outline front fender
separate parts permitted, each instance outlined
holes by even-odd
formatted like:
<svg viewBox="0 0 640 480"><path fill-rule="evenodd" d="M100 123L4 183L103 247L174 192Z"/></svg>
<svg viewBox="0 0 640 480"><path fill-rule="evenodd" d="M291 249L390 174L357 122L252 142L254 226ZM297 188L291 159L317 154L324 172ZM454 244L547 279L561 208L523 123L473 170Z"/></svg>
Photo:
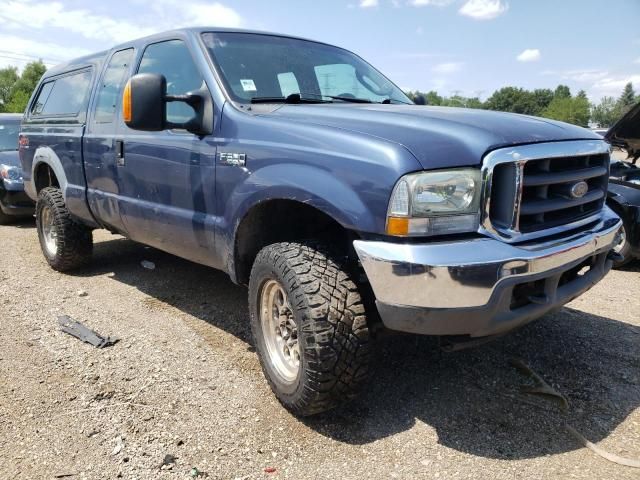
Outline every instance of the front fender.
<svg viewBox="0 0 640 480"><path fill-rule="evenodd" d="M238 184L228 197L221 225L218 248L228 272L235 277L235 248L239 227L252 209L259 205L272 200L286 200L298 202L315 208L330 217L346 229L358 231L374 231L380 220L352 186L326 171L314 166L288 163L281 163L263 167L247 176L243 182Z"/></svg>
<svg viewBox="0 0 640 480"><path fill-rule="evenodd" d="M349 184L327 171L313 166L282 163L261 168L247 177L245 181L236 188L230 197L225 213L225 218L229 224L234 224L234 235L238 225L252 207L262 202L270 200L292 200L312 206L331 217L347 229L362 231L375 231L379 223L357 192Z"/></svg>

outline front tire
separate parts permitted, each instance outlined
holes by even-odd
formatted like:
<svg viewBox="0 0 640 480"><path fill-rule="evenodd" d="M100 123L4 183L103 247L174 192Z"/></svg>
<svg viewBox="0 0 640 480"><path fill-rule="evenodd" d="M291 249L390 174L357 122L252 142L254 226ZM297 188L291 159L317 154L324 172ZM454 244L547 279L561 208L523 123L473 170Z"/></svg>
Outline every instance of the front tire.
<svg viewBox="0 0 640 480"><path fill-rule="evenodd" d="M42 251L49 265L55 270L63 272L75 269L85 265L90 261L93 247L92 230L74 221L66 206L62 193L58 188L49 187L41 190L38 196L36 207L36 225Z"/></svg>
<svg viewBox="0 0 640 480"><path fill-rule="evenodd" d="M257 256L252 269L249 286L249 301L252 332L263 371L276 397L289 410L296 415L307 416L325 411L354 398L369 377L373 346L369 336L364 306L356 285L338 261L317 245L301 243L277 243L264 248Z"/></svg>
<svg viewBox="0 0 640 480"><path fill-rule="evenodd" d="M627 234L628 231L626 223L623 219L623 225L620 231L620 239L618 244L613 249L616 253L620 254L625 258L621 261L614 262L613 268L617 269L622 267L628 264L634 259L631 253L631 246L628 240Z"/></svg>
<svg viewBox="0 0 640 480"><path fill-rule="evenodd" d="M612 268L617 269L623 267L635 259L632 254L632 248L628 237L631 221L619 208L611 206L612 210L620 217L623 223L620 232L619 243L614 246L613 251L621 255L625 258L619 262L615 261Z"/></svg>
<svg viewBox="0 0 640 480"><path fill-rule="evenodd" d="M15 217L6 214L0 209L0 225L7 225L14 222L15 221Z"/></svg>

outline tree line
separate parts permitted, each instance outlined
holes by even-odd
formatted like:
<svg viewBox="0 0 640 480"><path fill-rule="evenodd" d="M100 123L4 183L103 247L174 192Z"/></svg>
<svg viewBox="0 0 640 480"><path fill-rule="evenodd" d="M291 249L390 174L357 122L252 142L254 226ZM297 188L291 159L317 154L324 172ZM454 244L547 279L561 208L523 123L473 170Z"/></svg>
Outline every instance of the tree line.
<svg viewBox="0 0 640 480"><path fill-rule="evenodd" d="M46 72L46 67L42 61L35 61L27 64L20 75L17 68L11 66L0 69L0 113L23 113L25 110L31 95L41 77Z"/></svg>
<svg viewBox="0 0 640 480"><path fill-rule="evenodd" d="M606 129L611 126L629 110L632 106L640 101L640 95L636 95L632 83L628 83L624 88L619 98L603 97L599 103L590 103L584 90L580 90L576 95L572 95L569 87L565 85L559 85L555 90L549 89L543 89L527 90L515 87L504 87L496 91L483 102L477 97L466 97L459 95L455 95L448 97L441 96L435 91L424 92L418 91L410 91L406 93L416 104L427 105L473 108L510 112L549 118L587 127L591 123Z"/></svg>
<svg viewBox="0 0 640 480"><path fill-rule="evenodd" d="M435 91L424 92L410 91L406 93L416 104L423 105L460 107L503 111L544 117L567 122L586 127L590 122L604 128L610 127L636 103L640 101L640 95L636 95L632 83L628 83L624 88L619 98L603 97L598 104L590 103L583 89L574 96L567 85L559 85L555 90L543 89L527 90L515 87L504 87L496 91L484 101L477 97L466 97L457 94L449 97L441 96ZM46 66L40 61L28 63L19 75L17 67L8 67L0 69L0 113L23 113L28 101L40 78L46 72Z"/></svg>

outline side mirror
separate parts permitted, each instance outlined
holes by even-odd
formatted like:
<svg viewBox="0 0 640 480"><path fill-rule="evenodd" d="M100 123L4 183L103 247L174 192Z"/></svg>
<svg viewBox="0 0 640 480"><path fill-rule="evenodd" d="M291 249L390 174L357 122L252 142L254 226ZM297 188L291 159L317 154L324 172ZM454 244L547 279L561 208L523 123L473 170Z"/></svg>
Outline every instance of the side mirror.
<svg viewBox="0 0 640 480"><path fill-rule="evenodd" d="M213 102L210 94L204 82L199 90L182 95L167 95L166 78L161 74L144 73L135 75L128 81L123 93L123 119L128 127L136 130L147 131L160 131L175 128L183 129L200 136L213 134ZM186 103L192 107L195 113L193 118L183 123L174 123L167 121L166 104L173 101Z"/></svg>
<svg viewBox="0 0 640 480"><path fill-rule="evenodd" d="M160 74L145 74L147 73L135 75L131 78L126 85L123 94L123 119L128 127L136 130L149 131L161 131L166 129L166 104L165 100L166 92L166 78Z"/></svg>

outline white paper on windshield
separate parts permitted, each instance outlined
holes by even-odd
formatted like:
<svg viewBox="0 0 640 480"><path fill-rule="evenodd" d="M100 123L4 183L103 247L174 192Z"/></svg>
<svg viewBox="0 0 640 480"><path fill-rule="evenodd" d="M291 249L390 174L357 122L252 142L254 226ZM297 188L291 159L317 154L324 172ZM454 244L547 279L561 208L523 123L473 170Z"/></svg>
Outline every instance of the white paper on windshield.
<svg viewBox="0 0 640 480"><path fill-rule="evenodd" d="M240 79L240 82L242 87L244 91L256 91L257 89L253 80L251 79Z"/></svg>

